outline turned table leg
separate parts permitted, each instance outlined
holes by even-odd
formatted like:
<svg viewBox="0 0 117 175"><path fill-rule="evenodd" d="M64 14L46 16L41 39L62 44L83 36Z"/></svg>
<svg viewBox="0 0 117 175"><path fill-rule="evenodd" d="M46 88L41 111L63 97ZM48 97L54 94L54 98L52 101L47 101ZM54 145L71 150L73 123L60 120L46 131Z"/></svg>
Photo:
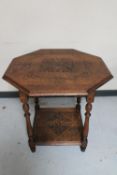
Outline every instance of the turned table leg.
<svg viewBox="0 0 117 175"><path fill-rule="evenodd" d="M39 110L40 109L38 97L36 97L34 98L35 106L35 113L33 127L33 136L34 142L36 140L35 136L37 135L36 130L34 129L36 126L37 121L38 123Z"/></svg>
<svg viewBox="0 0 117 175"><path fill-rule="evenodd" d="M38 97L35 97L34 102L35 100L35 117L38 116L39 112L39 107L40 109Z"/></svg>
<svg viewBox="0 0 117 175"><path fill-rule="evenodd" d="M77 98L76 111L79 112L80 112L80 107L81 97L77 97Z"/></svg>
<svg viewBox="0 0 117 175"><path fill-rule="evenodd" d="M29 145L30 148L32 152L35 152L35 144L33 140L33 130L31 125L30 116L29 109L28 100L28 96L21 92L20 93L20 99L23 104L24 115L26 119L27 132L29 139L28 141Z"/></svg>
<svg viewBox="0 0 117 175"><path fill-rule="evenodd" d="M92 102L94 101L95 91L91 91L91 93L90 91L86 99L87 101L87 103L85 107L86 112L85 115L85 120L83 130L82 136L81 151L85 151L86 147L87 147L88 139L89 125L89 119L91 115L91 113L90 113L92 109Z"/></svg>

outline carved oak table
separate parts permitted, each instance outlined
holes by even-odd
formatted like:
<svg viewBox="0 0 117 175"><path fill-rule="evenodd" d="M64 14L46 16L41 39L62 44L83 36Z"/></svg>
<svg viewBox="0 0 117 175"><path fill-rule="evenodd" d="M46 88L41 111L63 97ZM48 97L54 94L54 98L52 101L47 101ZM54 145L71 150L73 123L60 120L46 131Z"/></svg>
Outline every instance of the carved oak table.
<svg viewBox="0 0 117 175"><path fill-rule="evenodd" d="M46 144L57 145L73 144L80 145L82 151L85 151L87 144L87 140L89 128L89 122L90 114L92 107L92 103L94 100L96 89L105 83L112 78L111 74L101 58L88 54L78 51L70 49L42 49L16 58L14 58L3 77L7 81L19 89L19 95L20 99L23 104L23 109L25 114L27 131L29 139L29 145L32 152L34 152L36 145ZM75 96L77 99L77 105L73 108L40 108L38 98L47 96L49 97L56 96ZM35 114L33 126L31 125L29 109L28 101L29 97L33 97L35 102ZM80 103L81 97L86 97L86 105L85 120L83 124L80 111Z"/></svg>

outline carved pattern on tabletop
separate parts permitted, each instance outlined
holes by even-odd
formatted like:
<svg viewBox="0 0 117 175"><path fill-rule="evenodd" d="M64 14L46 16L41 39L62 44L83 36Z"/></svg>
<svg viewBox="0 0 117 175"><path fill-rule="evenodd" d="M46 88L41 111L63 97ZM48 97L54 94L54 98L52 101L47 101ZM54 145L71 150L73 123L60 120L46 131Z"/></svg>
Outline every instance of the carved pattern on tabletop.
<svg viewBox="0 0 117 175"><path fill-rule="evenodd" d="M26 78L40 78L41 75L38 73L51 73L55 72L66 73L76 73L78 77L79 76L87 77L87 75L91 74L92 70L90 69L93 65L92 63L79 61L78 62L74 60L67 59L67 60L63 58L64 59L60 58L62 59L58 58L60 59L49 59L51 60L45 59L43 60L38 63L39 64L28 62L14 63L15 66L9 71L10 73L11 74L15 72L21 76L23 73L23 77ZM25 71L26 69L26 73Z"/></svg>
<svg viewBox="0 0 117 175"><path fill-rule="evenodd" d="M64 59L60 58L62 59L54 59L46 60L46 59L41 62L39 68L39 72L72 72L74 73L79 71L77 70L82 70L84 66L84 71L85 73L88 67L86 69L86 62L84 65L84 62L80 61L82 62L79 62L71 60L67 60L63 58ZM88 74L88 71L87 72Z"/></svg>
<svg viewBox="0 0 117 175"><path fill-rule="evenodd" d="M56 60L58 59L54 59L46 60L46 59L42 61L39 67L39 71L42 72L76 72L77 70L77 66L76 62L75 62L71 60L60 59Z"/></svg>

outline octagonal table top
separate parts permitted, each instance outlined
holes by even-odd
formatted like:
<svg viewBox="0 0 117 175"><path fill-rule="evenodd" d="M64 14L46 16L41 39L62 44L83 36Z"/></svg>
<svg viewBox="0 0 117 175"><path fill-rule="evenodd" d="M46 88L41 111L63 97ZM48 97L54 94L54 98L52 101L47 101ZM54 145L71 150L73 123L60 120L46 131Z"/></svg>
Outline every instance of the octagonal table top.
<svg viewBox="0 0 117 175"><path fill-rule="evenodd" d="M105 64L101 58L96 56L79 51L71 49L41 49L25 55L14 58L4 75L3 78L21 91L25 93L30 96L68 96L87 95L89 90L98 88L104 84L113 77Z"/></svg>

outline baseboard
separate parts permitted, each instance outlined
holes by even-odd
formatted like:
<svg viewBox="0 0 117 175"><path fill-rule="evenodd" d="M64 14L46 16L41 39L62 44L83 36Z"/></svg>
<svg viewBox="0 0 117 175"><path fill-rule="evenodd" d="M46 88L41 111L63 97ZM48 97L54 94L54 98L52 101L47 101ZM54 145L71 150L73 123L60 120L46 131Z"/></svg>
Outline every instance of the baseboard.
<svg viewBox="0 0 117 175"><path fill-rule="evenodd" d="M117 90L97 90L96 92L96 96L117 96Z"/></svg>
<svg viewBox="0 0 117 175"><path fill-rule="evenodd" d="M19 95L18 91L3 91L1 92L0 93L0 98L14 98L19 97Z"/></svg>
<svg viewBox="0 0 117 175"><path fill-rule="evenodd" d="M117 96L117 90L97 90L96 92L96 96ZM0 98L15 98L19 96L18 91L8 91L6 92L5 90L4 92L0 92Z"/></svg>

